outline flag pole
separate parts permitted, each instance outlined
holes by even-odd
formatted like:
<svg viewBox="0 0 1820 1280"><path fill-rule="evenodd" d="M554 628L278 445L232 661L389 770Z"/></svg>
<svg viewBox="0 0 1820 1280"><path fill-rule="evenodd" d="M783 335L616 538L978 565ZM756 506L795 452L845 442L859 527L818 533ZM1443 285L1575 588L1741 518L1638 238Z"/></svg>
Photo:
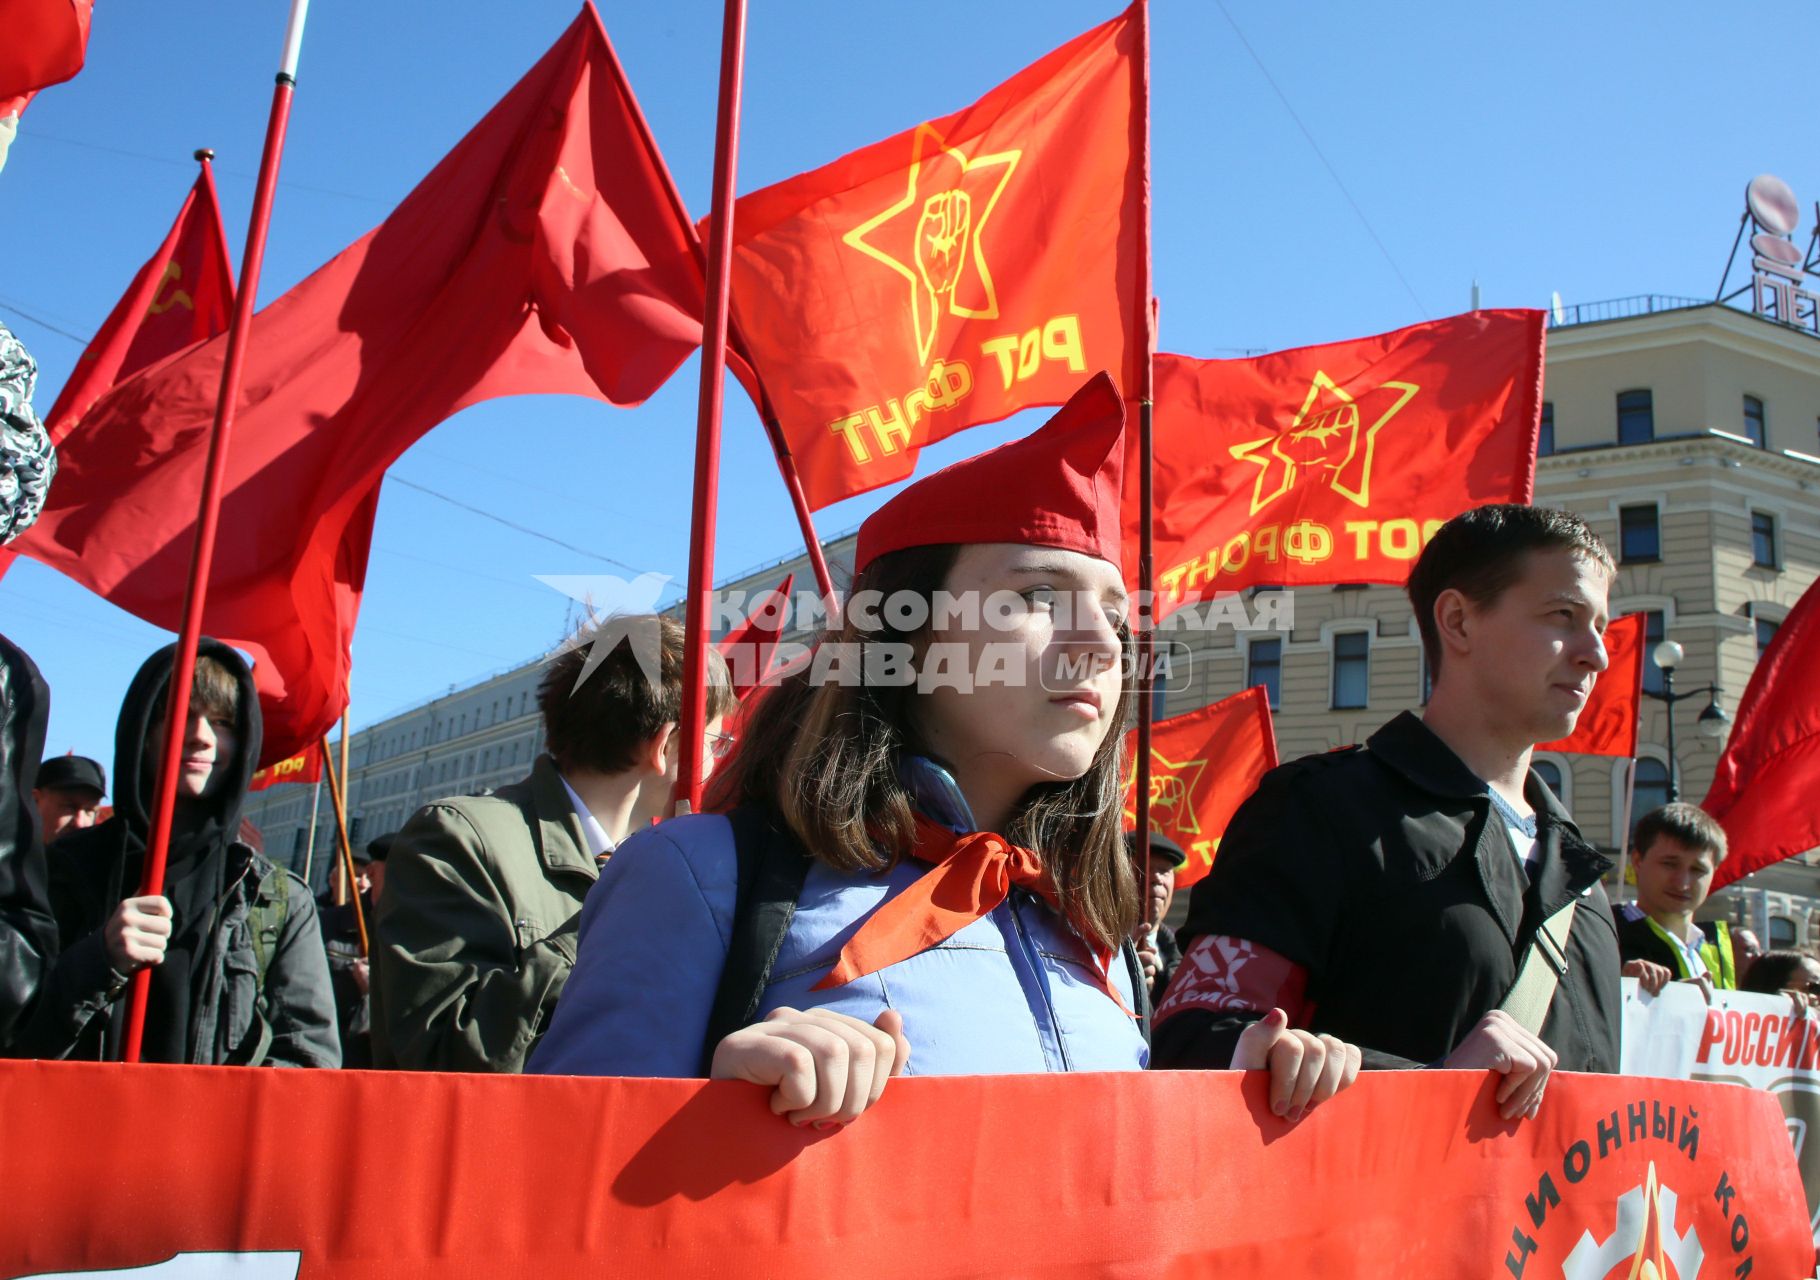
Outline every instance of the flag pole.
<svg viewBox="0 0 1820 1280"><path fill-rule="evenodd" d="M163 892L181 756L188 725L190 695L219 517L223 478L286 131L309 0L292 0L256 186L208 454L180 631L167 701L168 705L140 896L158 895ZM151 973L147 966L133 974L124 1040L123 1061L140 1061Z"/></svg>
<svg viewBox="0 0 1820 1280"><path fill-rule="evenodd" d="M1618 901L1625 901L1627 896L1627 875L1629 864L1631 823L1634 798L1634 786L1637 769L1637 758L1633 756L1627 762L1625 789L1622 811L1622 819L1618 837L1619 853L1619 880L1617 889Z"/></svg>
<svg viewBox="0 0 1820 1280"><path fill-rule="evenodd" d="M367 927L358 892L354 892L355 871L347 825L343 793L332 768L325 768L324 772L329 776L331 802L335 813L338 836L343 888L353 905L359 936L360 954L363 958L370 955L370 944ZM322 744L325 760L328 754L328 743L325 735Z"/></svg>
<svg viewBox="0 0 1820 1280"><path fill-rule="evenodd" d="M1154 330L1150 252L1149 25L1148 0L1138 0L1135 6L1138 40L1133 109L1133 143L1138 162L1140 203L1136 332L1134 336L1138 357L1140 542L1138 568L1137 648L1138 668L1133 685L1138 691L1136 797L1136 847L1141 879L1146 883L1142 918L1147 933L1154 925L1148 885L1151 825L1150 810L1154 632L1153 499L1153 362Z"/></svg>
<svg viewBox="0 0 1820 1280"><path fill-rule="evenodd" d="M832 583L793 456L783 436L737 323L728 317L729 346L750 375L752 385L759 387L756 405L802 531L810 564L823 600L832 599ZM628 92L627 103L631 118L649 154L656 158L665 190L681 224L688 229L692 245L707 274L706 249L663 159L637 98ZM603 27L601 32L618 69L617 54ZM723 56L723 94L727 74ZM740 71L737 66L732 73L737 81ZM743 50L743 12L741 41ZM737 138L737 121L733 132Z"/></svg>
<svg viewBox="0 0 1820 1280"><path fill-rule="evenodd" d="M719 451L728 329L733 200L737 165L738 127L746 11L745 0L725 0L710 228L692 516L689 579L685 610L685 661L676 812L694 812L700 808L702 746L706 728L708 608L712 582Z"/></svg>
<svg viewBox="0 0 1820 1280"><path fill-rule="evenodd" d="M302 876L307 886L311 882L311 874L313 867L313 856L316 839L322 787L321 769L314 785L312 795L312 807L306 847L306 853Z"/></svg>
<svg viewBox="0 0 1820 1280"><path fill-rule="evenodd" d="M348 708L344 707L340 723L339 767L339 795L345 798L349 794L348 781L349 749L349 719ZM333 894L334 905L345 905L346 896L351 892L351 882L344 877L343 885ZM346 823L344 818L340 820L343 830L343 845L347 843L345 832ZM337 805L338 815L346 800Z"/></svg>

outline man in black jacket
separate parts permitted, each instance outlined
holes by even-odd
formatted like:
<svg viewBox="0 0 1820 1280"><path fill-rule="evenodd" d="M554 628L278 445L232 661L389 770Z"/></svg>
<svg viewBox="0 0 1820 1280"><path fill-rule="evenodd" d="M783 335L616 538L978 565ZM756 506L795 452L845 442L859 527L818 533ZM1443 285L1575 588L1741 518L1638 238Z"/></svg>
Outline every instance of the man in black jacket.
<svg viewBox="0 0 1820 1280"><path fill-rule="evenodd" d="M123 704L117 731L114 817L61 840L50 873L51 902L60 933L61 953L13 1050L24 1056L112 1059L123 1043L129 976L138 968L153 966L142 1051L144 1061L224 1065L339 1066L340 1052L329 974L312 897L303 882L238 840L239 812L259 756L262 722L249 667L231 647L204 637L199 646L163 894L139 895L175 645L154 653L136 675Z"/></svg>
<svg viewBox="0 0 1820 1280"><path fill-rule="evenodd" d="M1209 875L1193 889L1180 969L1157 1013L1153 1066L1225 1068L1242 1028L1280 1008L1295 1025L1362 1046L1366 1067L1489 1069L1505 1075L1498 1098L1506 1118L1536 1114L1550 1070L1616 1071L1620 1004L1616 938L1599 878L1611 863L1584 842L1570 818L1528 765L1533 744L1569 734L1606 659L1602 641L1614 563L1598 538L1576 515L1522 506L1482 507L1445 524L1424 550L1407 584L1435 684L1423 717L1401 714L1360 746L1295 761L1270 773L1234 818ZM1541 925L1575 902L1567 935L1567 966L1537 1031L1502 1009Z"/></svg>

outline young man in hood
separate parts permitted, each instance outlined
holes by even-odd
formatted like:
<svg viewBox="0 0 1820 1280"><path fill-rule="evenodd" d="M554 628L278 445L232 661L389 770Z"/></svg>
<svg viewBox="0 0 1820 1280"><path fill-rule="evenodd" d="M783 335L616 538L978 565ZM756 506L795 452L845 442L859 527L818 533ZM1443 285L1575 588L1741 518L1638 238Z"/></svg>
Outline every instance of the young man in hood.
<svg viewBox="0 0 1820 1280"><path fill-rule="evenodd" d="M142 1052L145 1061L218 1065L340 1066L340 1052L330 980L313 901L304 883L239 840L240 812L259 753L263 724L249 668L233 648L204 637L198 649L163 894L140 895L175 646L159 650L143 665L130 687L117 726L114 817L61 840L51 874L51 899L61 935L62 954L14 1051L30 1056L114 1059L123 1045L129 976L142 966L153 968Z"/></svg>

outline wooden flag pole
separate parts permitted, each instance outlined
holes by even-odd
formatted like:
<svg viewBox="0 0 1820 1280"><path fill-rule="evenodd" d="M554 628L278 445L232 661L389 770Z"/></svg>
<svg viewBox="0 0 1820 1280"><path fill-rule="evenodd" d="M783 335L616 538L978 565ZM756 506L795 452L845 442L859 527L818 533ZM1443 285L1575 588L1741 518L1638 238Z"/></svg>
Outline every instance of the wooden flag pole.
<svg viewBox="0 0 1820 1280"><path fill-rule="evenodd" d="M364 958L370 954L369 936L359 893L353 890L356 875L348 832L343 793L333 768L324 768L328 777L332 805L335 813L343 880L349 900L353 902L360 943L360 955ZM322 743L325 759L329 756L326 736Z"/></svg>
<svg viewBox="0 0 1820 1280"><path fill-rule="evenodd" d="M219 518L225 468L292 99L309 0L292 0L280 69L277 74L236 297L208 454L179 637L172 672L140 897L163 893L181 757L189 721L189 705ZM147 966L133 973L123 1047L123 1061L140 1062L151 973Z"/></svg>
<svg viewBox="0 0 1820 1280"><path fill-rule="evenodd" d="M685 610L685 662L677 794L678 812L700 810L702 749L706 727L709 599L713 580L713 548L718 486L719 448L728 332L733 200L736 178L739 118L746 11L745 0L725 0L723 39L712 198L692 517L689 579Z"/></svg>
<svg viewBox="0 0 1820 1280"><path fill-rule="evenodd" d="M1138 49L1133 100L1133 143L1140 170L1140 202L1137 308L1134 336L1138 358L1139 454L1140 542L1138 566L1137 667L1130 685L1137 691L1136 852L1144 889L1143 923L1147 933L1155 926L1148 886L1151 827L1151 747L1154 703L1154 611L1153 514L1154 488L1153 453L1153 313L1151 303L1149 117L1149 0L1139 0L1137 7Z"/></svg>

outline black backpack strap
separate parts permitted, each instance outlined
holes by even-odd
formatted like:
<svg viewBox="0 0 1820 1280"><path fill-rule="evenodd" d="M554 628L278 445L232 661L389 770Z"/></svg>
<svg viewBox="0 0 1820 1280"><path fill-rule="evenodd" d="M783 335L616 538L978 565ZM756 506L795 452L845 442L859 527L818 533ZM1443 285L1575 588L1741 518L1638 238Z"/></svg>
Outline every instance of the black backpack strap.
<svg viewBox="0 0 1820 1280"><path fill-rule="evenodd" d="M699 1074L707 1077L715 1049L726 1036L752 1023L788 929L810 866L810 858L774 813L746 804L730 813L738 867L738 888L728 951L709 1019Z"/></svg>
<svg viewBox="0 0 1820 1280"><path fill-rule="evenodd" d="M1151 1021L1152 1009L1150 1001L1149 989L1135 945L1131 940L1127 939L1120 948L1134 995L1133 1007L1140 1032L1146 1044L1151 1042Z"/></svg>

